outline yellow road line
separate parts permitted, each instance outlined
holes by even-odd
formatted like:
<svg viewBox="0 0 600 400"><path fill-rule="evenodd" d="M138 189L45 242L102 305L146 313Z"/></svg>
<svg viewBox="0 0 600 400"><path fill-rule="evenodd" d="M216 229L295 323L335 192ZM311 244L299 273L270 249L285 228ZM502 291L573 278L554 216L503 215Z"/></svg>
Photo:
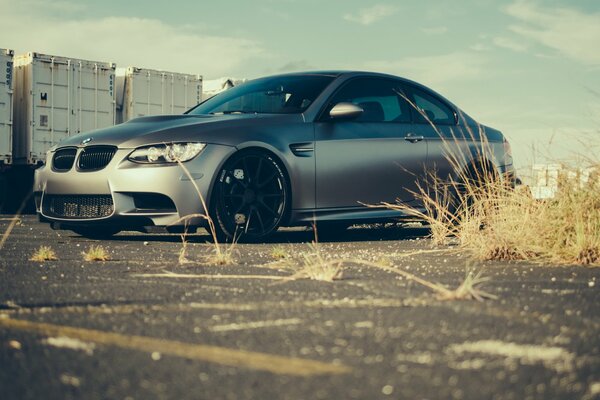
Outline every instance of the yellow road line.
<svg viewBox="0 0 600 400"><path fill-rule="evenodd" d="M266 320L264 321L254 321L242 323L235 323L219 325L213 326L207 329L213 332L222 332L235 331L255 329L284 326L291 325L296 325L302 323L302 320L298 318L291 318L289 319Z"/></svg>
<svg viewBox="0 0 600 400"><path fill-rule="evenodd" d="M21 308L17 306L9 309L0 310L0 316L5 315L45 313L51 312L64 313L117 314L128 314L136 312L166 312L170 311L185 312L192 312L196 310L217 310L242 312L246 311L273 310L281 310L285 311L296 308L313 308L326 309L347 308L351 309L364 308L392 308L419 305L413 300L409 300L382 298L371 298L369 299L317 299L313 300L252 302L244 303L200 303L196 302L164 305L140 304L113 305L109 304L99 305L79 305L59 307L46 306L42 307L25 307Z"/></svg>
<svg viewBox="0 0 600 400"><path fill-rule="evenodd" d="M236 367L266 371L276 374L308 377L316 375L339 374L349 373L351 369L346 366L310 360L228 348L208 345L193 344L182 342L134 335L130 336L121 334L81 328L6 318L0 318L0 327L43 334L51 336L63 336L99 344L152 353L157 352L162 354Z"/></svg>

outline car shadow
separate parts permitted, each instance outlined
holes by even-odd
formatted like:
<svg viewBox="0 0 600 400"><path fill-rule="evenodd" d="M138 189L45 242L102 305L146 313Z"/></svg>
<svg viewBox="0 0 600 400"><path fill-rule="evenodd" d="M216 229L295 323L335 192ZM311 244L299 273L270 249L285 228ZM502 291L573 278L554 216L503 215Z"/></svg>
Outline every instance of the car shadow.
<svg viewBox="0 0 600 400"><path fill-rule="evenodd" d="M403 226L397 225L389 227L374 226L363 227L363 226L340 230L317 231L318 241L322 243L361 242L376 241L407 240L427 238L431 232L428 226ZM298 228L282 228L261 243L269 244L294 243L307 243L315 240L315 235L312 228L296 227ZM109 240L118 241L167 242L180 243L183 235L177 234L150 234L122 232ZM197 233L184 235L187 242L194 243L201 243L212 242L212 238L205 230L201 229Z"/></svg>

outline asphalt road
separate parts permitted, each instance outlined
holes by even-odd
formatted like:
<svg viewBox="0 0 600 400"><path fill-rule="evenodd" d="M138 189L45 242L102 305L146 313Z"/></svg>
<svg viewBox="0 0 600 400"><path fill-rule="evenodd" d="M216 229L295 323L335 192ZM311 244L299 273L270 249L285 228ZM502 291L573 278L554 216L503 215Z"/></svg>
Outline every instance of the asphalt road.
<svg viewBox="0 0 600 400"><path fill-rule="evenodd" d="M213 266L205 264L213 249L203 234L188 237L185 264L180 264L181 238L176 235L121 234L108 241L88 240L66 232L56 233L29 216L16 225L0 252L0 399L12 399L552 399L600 399L600 270L591 268L473 261L451 249L434 249L423 228L353 229L329 242L324 237L318 247L325 260L354 260L343 265L342 279L330 282L301 279L305 254L313 261L312 232L293 230L277 233L270 244L238 244L233 251L235 265ZM452 289L463 281L467 269L481 270L489 279L484 289L498 298L493 300L440 300L433 290L400 274L399 269ZM111 261L86 262L81 254L91 246L100 244L108 251ZM35 262L27 260L41 244L53 247L57 261ZM1 215L0 230L5 231L12 220ZM275 261L275 253L287 256L283 261ZM360 259L385 266L365 265Z"/></svg>

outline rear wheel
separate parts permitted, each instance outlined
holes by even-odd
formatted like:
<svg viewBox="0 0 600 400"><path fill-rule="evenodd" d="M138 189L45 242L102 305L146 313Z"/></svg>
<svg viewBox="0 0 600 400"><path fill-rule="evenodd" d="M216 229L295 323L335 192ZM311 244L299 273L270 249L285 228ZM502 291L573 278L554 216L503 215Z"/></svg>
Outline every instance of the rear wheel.
<svg viewBox="0 0 600 400"><path fill-rule="evenodd" d="M261 241L277 229L285 217L289 204L288 181L281 165L269 154L255 150L237 153L226 162L219 174L215 186L212 203L213 213L219 239L231 240L235 238L245 241Z"/></svg>

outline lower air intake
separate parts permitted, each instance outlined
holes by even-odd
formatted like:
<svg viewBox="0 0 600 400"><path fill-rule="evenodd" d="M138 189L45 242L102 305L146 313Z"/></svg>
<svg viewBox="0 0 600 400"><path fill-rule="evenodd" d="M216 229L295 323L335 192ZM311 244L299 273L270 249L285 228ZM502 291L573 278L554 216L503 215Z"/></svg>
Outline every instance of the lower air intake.
<svg viewBox="0 0 600 400"><path fill-rule="evenodd" d="M43 210L46 215L55 217L79 219L86 219L107 217L113 214L114 207L111 195L46 195L44 198Z"/></svg>

